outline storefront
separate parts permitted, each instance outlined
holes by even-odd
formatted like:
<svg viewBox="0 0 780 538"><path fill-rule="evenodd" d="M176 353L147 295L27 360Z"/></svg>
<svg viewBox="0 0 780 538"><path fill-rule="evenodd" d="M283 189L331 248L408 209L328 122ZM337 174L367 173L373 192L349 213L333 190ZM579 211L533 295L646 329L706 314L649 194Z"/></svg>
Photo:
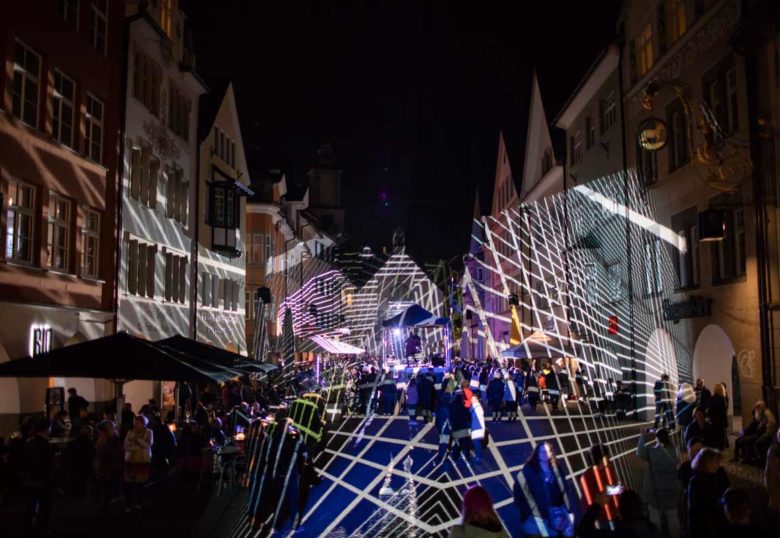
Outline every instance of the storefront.
<svg viewBox="0 0 780 538"><path fill-rule="evenodd" d="M112 327L113 316L110 312L63 307L53 307L20 303L0 302L4 320L0 327L0 362L27 356L33 356L56 348L109 334ZM27 415L43 413L47 387L62 387L66 390L73 387L91 403L105 403L113 397L113 388L109 382L100 380L67 378L38 379L0 379L0 435L17 430L20 418Z"/></svg>

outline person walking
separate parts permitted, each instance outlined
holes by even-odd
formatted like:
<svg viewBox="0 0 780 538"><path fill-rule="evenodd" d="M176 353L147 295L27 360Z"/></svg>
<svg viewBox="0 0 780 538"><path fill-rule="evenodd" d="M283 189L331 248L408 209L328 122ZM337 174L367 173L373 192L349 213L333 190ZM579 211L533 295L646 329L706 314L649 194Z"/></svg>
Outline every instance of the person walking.
<svg viewBox="0 0 780 538"><path fill-rule="evenodd" d="M470 409L471 427L471 435L472 445L475 453L474 464L478 464L482 462L482 457L483 441L487 434L484 415L484 411L480 401L480 394L475 392L472 398L472 404Z"/></svg>
<svg viewBox="0 0 780 538"><path fill-rule="evenodd" d="M574 537L575 511L579 501L571 483L559 469L552 446L545 441L535 447L522 469L517 475L513 489L514 502L520 512L523 533L526 538L546 536Z"/></svg>
<svg viewBox="0 0 780 538"><path fill-rule="evenodd" d="M493 502L487 490L481 486L473 486L464 493L462 509L462 523L454 526L450 529L449 538L508 538L508 534L504 530L500 520L493 506Z"/></svg>
<svg viewBox="0 0 780 538"><path fill-rule="evenodd" d="M125 467L124 471L125 485L126 512L131 512L132 510L141 511L142 491L150 476L153 440L153 432L147 428L148 420L142 415L138 415L134 418L133 427L127 434L124 441L125 459Z"/></svg>
<svg viewBox="0 0 780 538"><path fill-rule="evenodd" d="M452 428L450 420L450 412L452 400L452 393L445 391L440 396L436 410L435 421L435 426L439 434L439 447L437 455L434 461L437 464L441 463L445 458L450 439Z"/></svg>
<svg viewBox="0 0 780 538"><path fill-rule="evenodd" d="M492 379L488 385L487 390L488 399L493 421L501 421L501 406L503 401L504 391L504 384L501 378L500 370L496 370Z"/></svg>
<svg viewBox="0 0 780 538"><path fill-rule="evenodd" d="M454 448L452 454L453 459L457 459L462 451L466 459L470 460L471 434L471 421L470 410L465 407L464 395L459 391L454 394L450 408L450 418Z"/></svg>
<svg viewBox="0 0 780 538"><path fill-rule="evenodd" d="M653 432L649 430L640 435L637 451L637 456L648 463L644 481L644 497L649 509L649 515L651 522L661 530L664 517L672 538L679 536L678 503L680 488L677 478L679 460L676 449L671 442L668 430L661 428L654 432L656 444L649 446Z"/></svg>

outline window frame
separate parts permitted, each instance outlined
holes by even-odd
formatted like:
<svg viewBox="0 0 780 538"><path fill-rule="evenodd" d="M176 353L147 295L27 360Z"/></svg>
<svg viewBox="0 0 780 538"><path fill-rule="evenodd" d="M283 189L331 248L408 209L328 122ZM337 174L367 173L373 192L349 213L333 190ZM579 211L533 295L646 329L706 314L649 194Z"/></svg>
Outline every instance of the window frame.
<svg viewBox="0 0 780 538"><path fill-rule="evenodd" d="M84 206L83 211L83 220L81 228L81 260L80 273L83 278L95 279L99 279L100 275L100 223L102 219L101 212ZM94 216L97 223L95 229L90 229L89 224L89 219L90 215ZM94 264L94 273L88 269L90 257ZM89 245L90 241L94 241L93 254L89 254L90 250Z"/></svg>
<svg viewBox="0 0 780 538"><path fill-rule="evenodd" d="M37 196L37 190L36 186L11 176L6 178L6 188L8 195L8 201L6 209L6 243L5 256L7 260L26 265L34 265L36 258L35 254L37 214L36 208ZM18 217L29 219L29 235L26 239L29 246L29 253L26 258L18 256L21 224ZM20 188L29 189L29 206L22 206L17 203L11 204L15 197L18 202ZM13 196L11 192L12 184L16 185L16 190ZM9 229L14 232L9 236ZM14 223L9 226L11 219Z"/></svg>
<svg viewBox="0 0 780 538"><path fill-rule="evenodd" d="M73 24L77 30L79 28L80 0L59 0L58 5L58 14L67 24ZM73 6L75 3L75 8L72 14L75 20L69 20L69 7Z"/></svg>
<svg viewBox="0 0 780 538"><path fill-rule="evenodd" d="M13 60L12 64L13 76L11 82L11 94L12 98L11 111L14 116L23 122L37 129L40 118L42 57L20 40L16 39L14 43ZM18 64L16 55L18 46L24 51L24 62L26 65L29 54L37 58L37 74L27 70L27 66ZM27 89L30 82L36 85L35 106L34 118L29 119L26 117L28 109ZM17 74L20 78L21 88L17 94ZM16 110L16 105L13 98L17 95L20 109Z"/></svg>
<svg viewBox="0 0 780 538"><path fill-rule="evenodd" d="M104 123L105 106L103 102L87 91L85 102L85 128L84 155L89 159L97 163L103 163L103 145ZM99 118L95 113L95 104L99 105L100 111ZM99 132L96 143L94 135L96 128ZM97 146L97 151L95 152L95 146Z"/></svg>
<svg viewBox="0 0 780 538"><path fill-rule="evenodd" d="M52 75L52 87L51 94L52 116L51 136L58 142L71 148L75 148L75 143L77 126L76 119L76 106L77 86L75 81L66 75L60 69L54 68ZM69 135L68 139L64 139L62 131L67 122L64 121L63 108L70 107ZM71 84L71 94L69 98L60 91L63 81ZM60 83L60 88L58 88L58 78Z"/></svg>
<svg viewBox="0 0 780 538"><path fill-rule="evenodd" d="M690 144L689 135L688 117L683 104L678 98L668 105L667 110L667 121L669 137L668 150L668 159L669 173L673 172L689 163L691 158L689 144ZM676 118L680 119L679 124Z"/></svg>
<svg viewBox="0 0 780 538"><path fill-rule="evenodd" d="M108 1L106 0L101 10L97 5L104 0L91 0L90 31L90 42L93 48L105 56L107 54L108 38ZM98 40L100 33L100 25L101 21L103 26L102 39L102 50L98 45Z"/></svg>
<svg viewBox="0 0 780 538"><path fill-rule="evenodd" d="M72 230L73 210L74 204L72 200L54 191L50 191L48 198L47 227L47 251L46 266L50 269L55 271L68 273L72 272L71 266L72 252L71 240L72 236ZM58 203L62 203L66 213L64 217L59 216L55 216ZM63 249L62 258L60 263L55 263L55 249ZM64 246L58 248L56 244L61 242ZM61 239L64 234L64 241Z"/></svg>

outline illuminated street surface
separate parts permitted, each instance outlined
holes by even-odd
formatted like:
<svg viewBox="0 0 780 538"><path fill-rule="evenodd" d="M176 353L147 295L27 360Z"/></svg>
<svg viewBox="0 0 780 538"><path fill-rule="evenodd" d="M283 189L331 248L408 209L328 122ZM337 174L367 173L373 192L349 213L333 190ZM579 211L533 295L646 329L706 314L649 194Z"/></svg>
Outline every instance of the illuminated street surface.
<svg viewBox="0 0 780 538"><path fill-rule="evenodd" d="M438 435L433 425L421 422L411 429L407 417L346 418L332 433L327 448L316 462L323 481L312 489L303 521L303 530L293 536L447 536L450 527L459 520L462 494L469 486L479 483L489 491L504 525L510 535L520 535L519 514L512 500L512 488L516 475L532 448L527 432L531 432L537 441L549 440L567 464L561 467L575 475L585 467L584 453L595 443L609 444L617 472L628 487L639 488L642 474L634 456L640 423L593 415L578 416L575 406L570 405L570 415L547 416L540 405L537 416L520 417L516 422L486 423L492 439L481 464L473 465L449 460L438 466L433 462L438 446ZM246 526L246 490L239 490L228 499L211 505L200 529L200 536L248 536ZM384 496L379 493L385 484L391 458L391 496ZM404 471L404 462L409 455L412 459L411 476ZM222 534L230 526L230 533Z"/></svg>

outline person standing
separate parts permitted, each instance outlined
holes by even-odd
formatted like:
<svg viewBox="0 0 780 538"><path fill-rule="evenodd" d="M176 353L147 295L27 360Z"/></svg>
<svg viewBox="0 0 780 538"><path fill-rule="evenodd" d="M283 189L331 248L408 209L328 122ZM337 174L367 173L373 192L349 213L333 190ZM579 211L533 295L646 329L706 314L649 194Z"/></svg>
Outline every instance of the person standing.
<svg viewBox="0 0 780 538"><path fill-rule="evenodd" d="M432 413L434 409L435 395L435 381L432 373L427 369L422 369L420 372L420 378L418 382L418 404L425 423L428 423L432 418Z"/></svg>
<svg viewBox="0 0 780 538"><path fill-rule="evenodd" d="M472 397L472 404L470 408L471 428L471 438L475 456L473 461L476 465L482 462L482 444L484 439L487 434L484 415L484 411L480 402L480 398L479 393L475 393Z"/></svg>
<svg viewBox="0 0 780 538"><path fill-rule="evenodd" d="M410 379L406 389L406 405L410 423L416 423L417 413L417 406L419 401L419 397L416 376L412 376Z"/></svg>
<svg viewBox="0 0 780 538"><path fill-rule="evenodd" d="M443 391L439 398L438 404L436 409L435 418L435 427L439 434L439 446L438 453L434 461L436 464L440 463L444 460L452 431L450 419L450 411L452 400L452 392Z"/></svg>
<svg viewBox="0 0 780 538"><path fill-rule="evenodd" d="M106 420L101 423L98 428L98 438L95 444L94 473L95 484L99 504L98 509L99 517L110 515L109 504L112 498L118 493L122 475L123 459L123 446L115 425L112 421Z"/></svg>
<svg viewBox="0 0 780 538"><path fill-rule="evenodd" d="M709 401L712 395L709 389L704 385L704 379L698 378L694 389L696 396L696 405L704 407L705 409L709 406Z"/></svg>
<svg viewBox="0 0 780 538"><path fill-rule="evenodd" d="M492 379L488 385L487 390L488 399L493 421L501 421L501 409L504 393L504 384L501 379L501 375L500 370L496 370Z"/></svg>
<svg viewBox="0 0 780 538"><path fill-rule="evenodd" d="M503 403L504 409L507 414L507 419L510 423L517 419L518 404L517 401L518 395L518 391L512 374L507 374L504 386Z"/></svg>
<svg viewBox="0 0 780 538"><path fill-rule="evenodd" d="M68 470L68 479L67 490L70 495L77 498L86 498L88 486L92 472L95 451L93 441L94 429L90 426L83 426L79 434L67 447L64 454Z"/></svg>
<svg viewBox="0 0 780 538"><path fill-rule="evenodd" d="M684 432L693 420L693 410L695 406L696 396L693 387L688 383L682 383L679 388L676 401L676 417L682 431Z"/></svg>
<svg viewBox="0 0 780 538"><path fill-rule="evenodd" d="M551 410L553 413L558 412L561 392L561 386L559 377L554 364L550 363L545 371L544 377L546 386L550 400Z"/></svg>
<svg viewBox="0 0 780 538"><path fill-rule="evenodd" d="M471 433L471 421L470 410L465 407L464 395L459 391L454 393L454 396L450 405L450 420L454 447L452 455L453 459L457 459L462 451L466 460L470 459Z"/></svg>
<svg viewBox="0 0 780 538"><path fill-rule="evenodd" d="M20 473L26 504L25 526L28 531L34 532L37 527L39 532L46 534L49 527L51 511L53 482L53 466L54 454L49 442L50 423L48 419L42 418L35 422L32 436L25 443L21 452L21 464Z"/></svg>
<svg viewBox="0 0 780 538"><path fill-rule="evenodd" d="M719 471L721 467L721 453L712 448L705 447L697 454L692 463L693 475L689 483L687 504L688 510L688 536L693 538L717 536L718 532L726 526L727 522L720 504L720 499L730 485L728 478L725 474Z"/></svg>
<svg viewBox="0 0 780 538"><path fill-rule="evenodd" d="M705 409L698 405L693 412L693 422L686 428L684 436L684 442L687 444L692 438L700 438L706 446L714 447L716 433L712 425L705 420Z"/></svg>
<svg viewBox="0 0 780 538"><path fill-rule="evenodd" d="M673 413L671 407L672 398L671 397L671 387L668 374L663 374L660 379L656 381L654 385L655 407L655 415L654 428L658 428L661 425L670 430L674 429Z"/></svg>
<svg viewBox="0 0 780 538"><path fill-rule="evenodd" d="M676 449L671 443L668 430L661 428L655 432L655 444L648 446L652 432L647 431L640 435L637 451L637 456L648 463L644 481L644 498L648 505L650 520L660 530L662 523L662 517L666 520L671 536L675 537L679 536L678 501L680 493L680 487L677 478L679 460Z"/></svg>
<svg viewBox="0 0 780 538"><path fill-rule="evenodd" d="M134 418L133 427L127 434L124 441L125 459L124 477L125 481L126 512L130 513L133 509L141 511L142 493L143 488L150 477L153 440L153 433L147 426L148 420L142 415L138 415Z"/></svg>
<svg viewBox="0 0 780 538"><path fill-rule="evenodd" d="M721 384L715 384L713 390L713 395L711 396L707 410L707 415L713 428L713 447L719 450L723 450L727 445L728 415L728 411L725 396L725 392Z"/></svg>
<svg viewBox="0 0 780 538"><path fill-rule="evenodd" d="M536 446L521 471L517 475L513 489L514 502L520 512L523 533L525 537L558 536L573 537L575 516L574 511L577 506L578 500L571 483L558 468L552 446L546 441Z"/></svg>
<svg viewBox="0 0 780 538"><path fill-rule="evenodd" d="M540 400L540 389L538 383L538 373L532 368L531 367L526 371L525 380L524 391L532 414L535 414L538 405Z"/></svg>
<svg viewBox="0 0 780 538"><path fill-rule="evenodd" d="M88 401L80 395L77 392L76 388L71 387L67 391L69 395L68 400L68 412L72 420L81 416L81 409L88 409Z"/></svg>

